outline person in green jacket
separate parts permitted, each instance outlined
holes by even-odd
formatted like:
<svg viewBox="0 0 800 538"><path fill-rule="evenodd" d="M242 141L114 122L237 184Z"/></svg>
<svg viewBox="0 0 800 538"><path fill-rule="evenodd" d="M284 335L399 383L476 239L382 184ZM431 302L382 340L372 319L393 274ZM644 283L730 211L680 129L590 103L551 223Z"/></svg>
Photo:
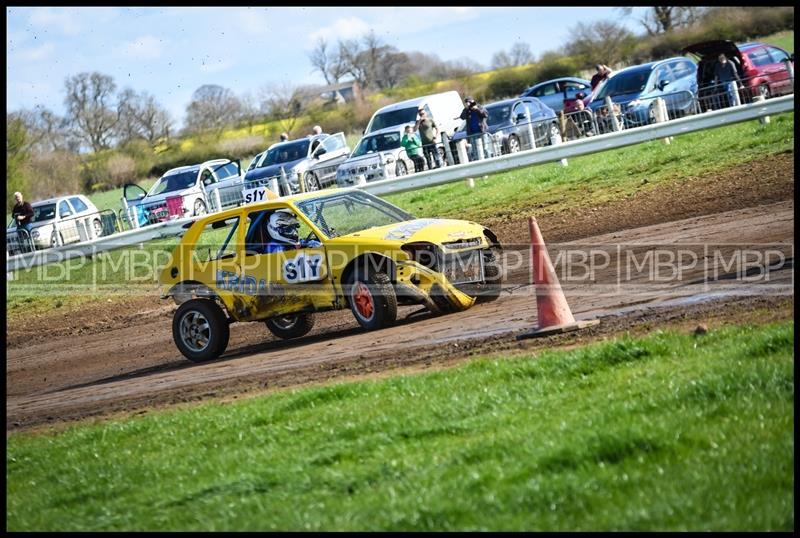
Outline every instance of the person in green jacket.
<svg viewBox="0 0 800 538"><path fill-rule="evenodd" d="M401 144L405 149L407 154L412 160L414 162L415 172L422 172L424 169L424 165L425 161L421 154L421 149L422 145L418 134L414 130L413 126L407 125L405 128L405 133L401 140Z"/></svg>

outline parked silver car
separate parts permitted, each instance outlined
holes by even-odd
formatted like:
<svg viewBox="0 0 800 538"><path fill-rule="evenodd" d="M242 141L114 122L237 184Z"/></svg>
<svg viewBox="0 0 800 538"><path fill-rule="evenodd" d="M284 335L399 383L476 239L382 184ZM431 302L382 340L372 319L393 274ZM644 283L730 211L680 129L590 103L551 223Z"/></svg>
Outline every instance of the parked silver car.
<svg viewBox="0 0 800 538"><path fill-rule="evenodd" d="M34 214L32 221L31 239L38 250L87 240L104 235L101 217L97 208L86 196L79 194L53 198L32 203ZM16 224L13 219L7 226L7 236L16 234Z"/></svg>
<svg viewBox="0 0 800 538"><path fill-rule="evenodd" d="M350 186L358 183L358 178L363 175L368 182L402 176L414 172L413 162L408 156L401 143L405 125L400 125L379 130L366 135L359 141L351 155L338 169L336 175L336 181L339 186Z"/></svg>
<svg viewBox="0 0 800 538"><path fill-rule="evenodd" d="M274 144L261 154L257 161L249 167L244 179L245 189L260 185L272 178L280 176L282 167L293 193L299 192L299 177L303 177L307 190L312 191L328 187L335 182L336 170L348 157L351 149L347 146L344 133L340 132L330 135L325 133L313 136Z"/></svg>
<svg viewBox="0 0 800 538"><path fill-rule="evenodd" d="M126 184L123 191L124 206L128 213L127 218L136 218L139 226L160 222L173 218L204 215L211 210L216 210L241 204L242 175L239 160L233 161L229 159L214 159L199 164L174 168L168 171L147 191L135 184ZM209 207L209 196L213 196L214 190L219 190L222 208Z"/></svg>

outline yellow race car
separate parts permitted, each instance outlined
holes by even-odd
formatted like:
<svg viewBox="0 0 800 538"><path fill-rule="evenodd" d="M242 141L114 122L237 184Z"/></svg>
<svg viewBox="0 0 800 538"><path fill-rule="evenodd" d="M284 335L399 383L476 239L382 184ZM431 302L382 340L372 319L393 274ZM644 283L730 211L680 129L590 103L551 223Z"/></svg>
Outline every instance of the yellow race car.
<svg viewBox="0 0 800 538"><path fill-rule="evenodd" d="M436 314L469 308L478 300L493 300L499 295L503 273L500 263L501 246L493 233L477 223L450 219L418 219L388 202L357 189L335 189L291 196L244 206L208 216L191 223L160 275L164 298L171 297L179 306L173 318L173 338L180 352L190 360L198 362L217 358L226 350L231 322L260 321L279 338L298 338L313 328L315 312L349 308L360 325L368 330L379 329L395 322L398 304L420 304Z"/></svg>

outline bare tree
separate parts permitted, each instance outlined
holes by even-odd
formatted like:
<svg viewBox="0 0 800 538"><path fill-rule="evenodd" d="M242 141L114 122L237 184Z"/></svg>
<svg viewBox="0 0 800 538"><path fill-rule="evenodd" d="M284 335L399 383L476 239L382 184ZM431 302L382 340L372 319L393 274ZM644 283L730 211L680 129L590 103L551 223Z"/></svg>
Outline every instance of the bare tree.
<svg viewBox="0 0 800 538"><path fill-rule="evenodd" d="M575 36L574 40L565 46L567 54L581 58L583 66L588 67L596 63L613 64L625 61L630 55L635 44L635 38L631 31L624 26L613 21L598 21L593 23L587 23L579 22L569 30L570 34Z"/></svg>
<svg viewBox="0 0 800 538"><path fill-rule="evenodd" d="M160 139L168 136L172 121L167 111L157 103L154 97L146 92L140 94L129 88L125 88L118 96L117 112L119 119L117 127L117 134L119 141L123 143L138 139L143 139L153 146Z"/></svg>
<svg viewBox="0 0 800 538"><path fill-rule="evenodd" d="M493 54L491 61L491 65L492 69L501 69L509 67L512 65L510 57L507 52L501 50Z"/></svg>
<svg viewBox="0 0 800 538"><path fill-rule="evenodd" d="M78 146L74 137L70 135L67 122L64 118L58 116L48 109L39 104L31 110L21 109L11 114L25 123L28 135L27 142L29 150L35 153L43 153L57 151L70 151L77 152Z"/></svg>
<svg viewBox="0 0 800 538"><path fill-rule="evenodd" d="M303 95L304 93L302 89L289 83L283 83L263 87L261 91L262 101L262 107L272 116L281 121L282 130L286 131L290 135L296 124L298 118L303 110Z"/></svg>
<svg viewBox="0 0 800 538"><path fill-rule="evenodd" d="M650 36L668 32L674 29L690 26L695 23L698 22L707 8L696 6L655 6L646 10L643 16L637 19L645 29ZM633 11L633 7L622 7L617 9L625 16L632 16Z"/></svg>
<svg viewBox="0 0 800 538"><path fill-rule="evenodd" d="M510 56L512 65L517 66L527 65L528 64L533 63L535 58L532 52L529 44L521 42L517 42L510 48Z"/></svg>
<svg viewBox="0 0 800 538"><path fill-rule="evenodd" d="M67 110L67 118L75 133L95 151L108 148L113 138L118 119L117 114L113 107L116 87L112 77L98 72L84 72L66 79L65 84L66 94L65 103Z"/></svg>
<svg viewBox="0 0 800 538"><path fill-rule="evenodd" d="M245 92L240 97L241 108L240 113L240 120L246 124L250 133L252 133L253 128L263 115L259 101L251 92Z"/></svg>
<svg viewBox="0 0 800 538"><path fill-rule="evenodd" d="M193 93L192 98L186 109L186 130L190 132L212 131L220 134L224 128L234 122L239 116L241 104L236 96L231 90L218 85L211 84L201 86Z"/></svg>
<svg viewBox="0 0 800 538"><path fill-rule="evenodd" d="M323 38L319 38L317 42L315 48L308 54L314 71L319 71L323 76L328 85L336 84L347 72L346 65L340 53L339 47L329 50L327 41Z"/></svg>

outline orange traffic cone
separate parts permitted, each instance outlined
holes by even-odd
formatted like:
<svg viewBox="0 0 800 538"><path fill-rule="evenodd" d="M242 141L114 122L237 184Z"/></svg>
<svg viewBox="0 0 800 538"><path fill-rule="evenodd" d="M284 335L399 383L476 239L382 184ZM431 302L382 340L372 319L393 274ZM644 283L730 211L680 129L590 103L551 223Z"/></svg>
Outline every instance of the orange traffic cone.
<svg viewBox="0 0 800 538"><path fill-rule="evenodd" d="M537 317L538 325L532 331L519 335L517 339L524 339L571 331L598 324L600 320L586 320L576 321L572 314L564 295L551 262L538 225L534 217L529 217L529 224L531 240L532 282L536 289Z"/></svg>

